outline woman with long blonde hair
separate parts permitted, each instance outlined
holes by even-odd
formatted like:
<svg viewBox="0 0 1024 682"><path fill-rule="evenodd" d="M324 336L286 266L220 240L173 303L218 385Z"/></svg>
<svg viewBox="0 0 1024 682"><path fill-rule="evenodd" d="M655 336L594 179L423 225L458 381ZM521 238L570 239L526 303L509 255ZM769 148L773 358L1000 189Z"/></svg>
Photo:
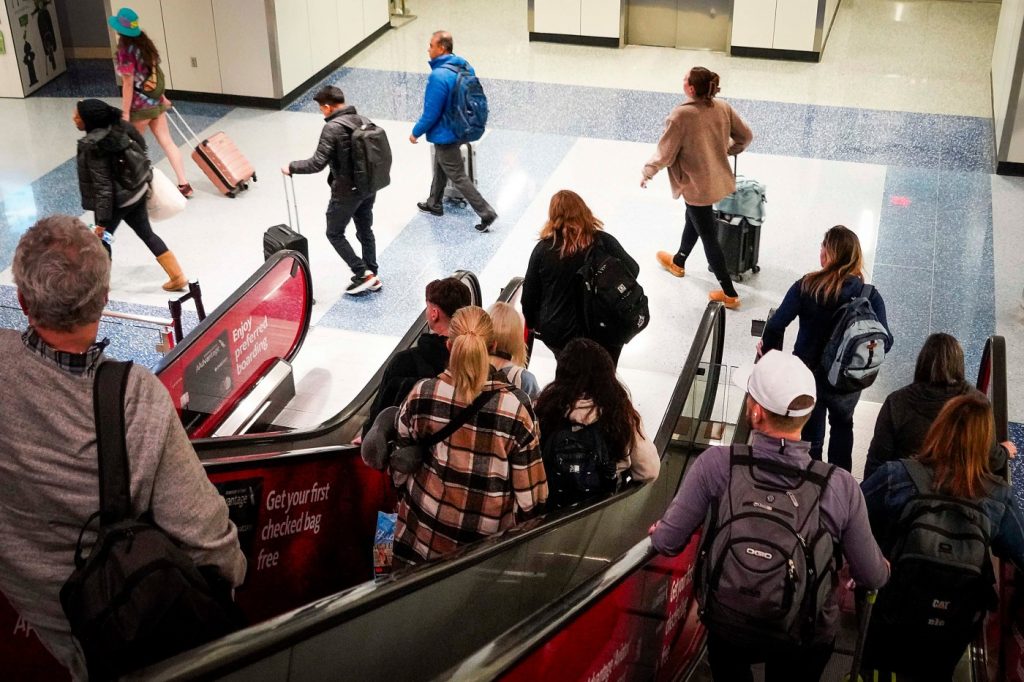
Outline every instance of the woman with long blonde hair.
<svg viewBox="0 0 1024 682"><path fill-rule="evenodd" d="M893 567L890 583L879 593L865 651L865 667L912 675L915 680L950 680L962 654L981 627L986 609L991 607L993 576L987 566L987 548L980 547L981 567L971 563L968 553L956 553L957 560L981 572L974 580L959 579L948 586L942 577L927 579L921 575L921 563L903 565L901 547L907 536L907 525L922 507L904 510L917 496L940 496L929 499L931 514L946 508L955 509L959 519L970 513L972 524L959 527L944 549L940 543L938 551L953 554L955 544L972 528L985 535L993 554L1011 562L1020 570L1024 569L1024 522L1008 483L989 472L990 451L994 438L993 410L986 396L975 390L948 400L926 434L920 453L913 458L884 462L862 486L873 533ZM946 626L920 622L907 614L916 614L922 580L929 590L952 592L946 605L935 606L932 592L925 593L925 602L933 607L935 619L956 618ZM920 522L937 525L935 516Z"/></svg>
<svg viewBox="0 0 1024 682"><path fill-rule="evenodd" d="M493 343L490 354L491 364L503 373L513 385L524 391L531 400L535 400L540 392L539 383L533 374L526 368L528 361L523 317L515 307L508 303L499 301L493 304L488 310L493 326Z"/></svg>
<svg viewBox="0 0 1024 682"><path fill-rule="evenodd" d="M476 305L459 309L451 319L448 340L450 355L448 367L440 376L419 381L399 409L397 421L398 438L409 441L432 443L419 470L410 475L394 473L394 480L399 489L398 517L395 532L395 557L411 563L443 555L458 546L500 532L540 512L547 498L547 484L539 444L539 429L528 399L491 365L490 353L494 343L494 327L488 314Z"/></svg>
<svg viewBox="0 0 1024 682"><path fill-rule="evenodd" d="M814 459L822 460L826 418L830 427L828 461L848 471L852 470L853 416L861 392L840 393L830 386L820 366L825 349L836 323L837 311L844 305L860 295L866 283L861 245L856 234L845 226L837 225L825 232L819 254L820 269L807 274L792 285L776 311L767 322L761 344L761 352L782 348L785 329L793 320L799 318L799 329L793 351L815 374L817 389L817 400L810 419L804 427L801 438L811 444L810 454ZM884 300L874 287L868 299L879 321L888 330ZM893 341L891 331L884 345L887 354Z"/></svg>
<svg viewBox="0 0 1024 682"><path fill-rule="evenodd" d="M590 338L602 345L617 363L623 346L591 335L585 327L583 315L583 292L578 280L578 273L591 249L599 248L622 262L635 278L639 272L639 266L614 237L603 230L603 224L576 192L564 189L555 193L550 200L548 219L540 232L540 238L530 258L523 284L522 306L526 324L556 355L572 339L581 337Z"/></svg>

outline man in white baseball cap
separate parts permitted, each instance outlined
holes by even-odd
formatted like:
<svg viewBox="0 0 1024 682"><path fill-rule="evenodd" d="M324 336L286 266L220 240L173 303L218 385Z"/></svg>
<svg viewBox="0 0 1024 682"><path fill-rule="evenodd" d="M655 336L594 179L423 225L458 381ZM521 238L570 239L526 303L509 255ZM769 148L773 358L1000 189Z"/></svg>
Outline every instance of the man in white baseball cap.
<svg viewBox="0 0 1024 682"><path fill-rule="evenodd" d="M707 541L702 547L701 614L708 631L708 654L713 680L753 681L751 665L765 663L765 679L784 679L798 682L819 680L832 654L837 629L838 609L836 552L843 552L855 582L867 588L880 588L888 579L888 566L870 530L864 498L850 472L810 458L810 443L800 440L801 430L814 408L816 392L813 374L798 357L775 350L767 352L753 368L747 381L746 409L752 431L749 444L710 447L695 460L663 518L652 529L652 544L659 553L671 556L683 551L712 509L711 525L703 530ZM817 591L785 594L789 584L802 591L805 585L817 585ZM798 611L810 602L815 605L814 613Z"/></svg>

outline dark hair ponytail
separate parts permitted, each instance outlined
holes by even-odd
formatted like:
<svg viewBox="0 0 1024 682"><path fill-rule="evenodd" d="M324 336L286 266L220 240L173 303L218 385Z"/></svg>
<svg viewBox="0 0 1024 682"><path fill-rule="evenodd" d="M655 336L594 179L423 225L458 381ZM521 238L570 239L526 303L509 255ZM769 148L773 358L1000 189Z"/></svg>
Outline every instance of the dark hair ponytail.
<svg viewBox="0 0 1024 682"><path fill-rule="evenodd" d="M695 92L695 99L703 101L710 104L712 99L716 96L720 89L720 79L718 74L704 67L697 66L690 69L688 76L688 82Z"/></svg>

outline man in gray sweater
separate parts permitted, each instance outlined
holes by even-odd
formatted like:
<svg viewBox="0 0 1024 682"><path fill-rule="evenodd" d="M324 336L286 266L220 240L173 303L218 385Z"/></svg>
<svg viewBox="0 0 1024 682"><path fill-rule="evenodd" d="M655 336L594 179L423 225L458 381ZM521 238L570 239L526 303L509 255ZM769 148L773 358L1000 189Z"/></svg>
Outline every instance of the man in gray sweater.
<svg viewBox="0 0 1024 682"><path fill-rule="evenodd" d="M29 321L25 333L0 329L0 384L6 388L0 404L0 479L0 589L53 655L78 679L86 679L85 662L58 600L60 588L74 570L74 554L79 532L99 506L98 460L93 405L94 370L104 359L105 340L96 342L99 321L109 290L110 261L99 240L79 220L65 215L41 219L22 236L14 256L13 271L19 302ZM132 508L136 516L150 511L154 523L180 544L197 565L212 565L233 587L242 583L247 565L225 503L208 479L182 427L167 391L151 372L135 364L129 375L125 405ZM92 523L82 539L86 550L95 542L97 524Z"/></svg>
<svg viewBox="0 0 1024 682"><path fill-rule="evenodd" d="M775 587L764 582L775 561L785 556L784 545L766 542L763 535L774 535L780 518L790 518L795 526L803 522L800 544L815 549L813 520L821 523L832 539L823 543L825 558L837 547L846 558L854 581L867 588L880 588L888 579L889 567L872 535L863 496L851 473L830 465L814 463L826 472L803 505L797 500L807 489L793 488L793 480L777 466L810 470L809 443L799 440L802 428L815 403L815 377L795 355L770 350L755 366L747 385L747 413L752 429L750 455L759 465L738 463L728 446L714 446L703 452L687 472L681 488L661 520L652 529L652 543L658 552L671 556L683 551L712 508L720 511L716 519L776 515L772 522L761 524L762 535L737 533L736 543L726 550L738 558L718 585L726 585L755 606L744 612L756 612L759 600L765 600ZM770 632L748 644L709 623L708 658L714 680L752 681L751 664L766 662L766 679L818 682L832 652L838 617L837 591L831 589L816 615L810 643L792 646L780 645ZM703 561L711 561L720 577L725 562L719 564L715 543ZM803 558L794 554L789 576L799 581ZM749 476L755 481L730 488L731 478ZM735 509L739 495L752 499Z"/></svg>

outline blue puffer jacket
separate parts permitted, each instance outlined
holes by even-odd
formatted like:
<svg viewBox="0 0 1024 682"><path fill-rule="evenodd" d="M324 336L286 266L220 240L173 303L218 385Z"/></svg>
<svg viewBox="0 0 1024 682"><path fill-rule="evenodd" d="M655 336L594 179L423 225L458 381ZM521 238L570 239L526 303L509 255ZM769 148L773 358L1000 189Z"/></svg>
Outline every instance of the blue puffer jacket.
<svg viewBox="0 0 1024 682"><path fill-rule="evenodd" d="M418 138L425 134L428 142L436 144L452 144L460 141L449 128L443 117L447 108L450 94L457 80L457 74L450 69L444 68L446 64L466 67L471 73L475 73L473 69L463 57L452 54L445 54L429 61L432 71L428 79L425 92L423 113L414 127L412 134Z"/></svg>

